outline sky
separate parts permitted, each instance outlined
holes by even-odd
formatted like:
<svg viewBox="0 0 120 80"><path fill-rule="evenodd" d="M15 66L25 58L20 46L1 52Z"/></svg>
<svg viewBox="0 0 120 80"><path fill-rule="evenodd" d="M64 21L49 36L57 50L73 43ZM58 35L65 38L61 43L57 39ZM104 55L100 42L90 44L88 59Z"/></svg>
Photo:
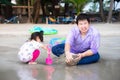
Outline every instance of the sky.
<svg viewBox="0 0 120 80"><path fill-rule="evenodd" d="M83 11L85 12L89 10L91 8L89 7L93 5L92 1L91 3L87 4L84 8ZM117 2L115 2L116 8L114 9L120 9L120 1L117 5ZM95 11L99 11L99 5L98 3L97 10ZM106 5L106 7L109 7L109 5Z"/></svg>

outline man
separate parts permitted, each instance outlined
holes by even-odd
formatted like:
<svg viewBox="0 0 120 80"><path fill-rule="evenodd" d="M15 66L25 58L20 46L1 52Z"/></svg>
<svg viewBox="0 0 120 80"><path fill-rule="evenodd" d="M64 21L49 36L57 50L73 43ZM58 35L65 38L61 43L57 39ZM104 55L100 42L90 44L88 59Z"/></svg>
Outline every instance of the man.
<svg viewBox="0 0 120 80"><path fill-rule="evenodd" d="M94 27L90 26L90 21L87 15L83 14L79 14L77 17L76 22L77 26L76 24L71 30L69 34L68 32L68 36L67 36L65 44L60 44L53 47L52 50L53 54L56 54L54 55L59 56L65 52L66 58L66 60L65 61L67 65L73 65L86 64L93 63L98 61L100 57L98 51L98 50L100 43L100 35L99 33Z"/></svg>

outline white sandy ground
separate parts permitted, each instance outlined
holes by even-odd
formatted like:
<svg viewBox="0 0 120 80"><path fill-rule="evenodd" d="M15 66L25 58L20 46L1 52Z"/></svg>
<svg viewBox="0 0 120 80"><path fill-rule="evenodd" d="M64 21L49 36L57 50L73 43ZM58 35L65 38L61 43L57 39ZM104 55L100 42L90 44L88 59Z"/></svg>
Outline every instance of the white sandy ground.
<svg viewBox="0 0 120 80"><path fill-rule="evenodd" d="M44 24L0 24L0 35L29 35L30 34L28 30L34 26L46 27L53 28L58 30L58 34L56 35L59 35L66 36L66 35L74 24L58 24L60 25L56 24L50 24L52 25ZM99 30L101 34L101 36L108 36L106 35L113 36L119 36L120 34L120 23L115 23L111 24L105 23L99 23L95 24L96 23L92 24L90 24Z"/></svg>

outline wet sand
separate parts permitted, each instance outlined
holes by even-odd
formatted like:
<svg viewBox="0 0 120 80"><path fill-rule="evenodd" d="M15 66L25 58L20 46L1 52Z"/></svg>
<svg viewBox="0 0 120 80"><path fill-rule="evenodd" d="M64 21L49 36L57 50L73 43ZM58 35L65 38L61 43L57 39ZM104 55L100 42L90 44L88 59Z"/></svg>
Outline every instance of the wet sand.
<svg viewBox="0 0 120 80"><path fill-rule="evenodd" d="M66 66L64 62L64 55L63 55L59 58L55 57L57 56L52 55L53 60L53 64L51 65L47 65L45 64L45 60L47 56L45 51L43 49L40 57L36 61L40 63L36 65L30 65L24 64L20 62L19 61L17 57L17 53L21 45L28 39L30 34L28 31L31 27L35 25L36 24L22 24L18 25L6 24L7 25L0 24L0 43L1 41L0 48L0 80L119 80L120 78L119 73L120 75L120 54L119 56L120 48L120 28L119 24L91 24L93 25L100 31L101 35L101 45L99 51L101 58L99 61L99 62L93 64L74 66ZM46 27L50 27L54 28L58 30L58 34L54 35L45 35L45 43L48 43L51 38L58 37L65 37L69 31L72 26L70 25L49 25L41 24L43 25L38 24L37 25Z"/></svg>

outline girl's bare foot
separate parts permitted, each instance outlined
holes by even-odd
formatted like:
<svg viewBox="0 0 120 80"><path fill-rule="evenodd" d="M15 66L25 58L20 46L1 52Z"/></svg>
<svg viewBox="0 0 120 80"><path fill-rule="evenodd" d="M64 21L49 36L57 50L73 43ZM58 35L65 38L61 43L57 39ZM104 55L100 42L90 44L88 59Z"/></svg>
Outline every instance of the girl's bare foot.
<svg viewBox="0 0 120 80"><path fill-rule="evenodd" d="M37 62L28 62L28 64L37 64Z"/></svg>

